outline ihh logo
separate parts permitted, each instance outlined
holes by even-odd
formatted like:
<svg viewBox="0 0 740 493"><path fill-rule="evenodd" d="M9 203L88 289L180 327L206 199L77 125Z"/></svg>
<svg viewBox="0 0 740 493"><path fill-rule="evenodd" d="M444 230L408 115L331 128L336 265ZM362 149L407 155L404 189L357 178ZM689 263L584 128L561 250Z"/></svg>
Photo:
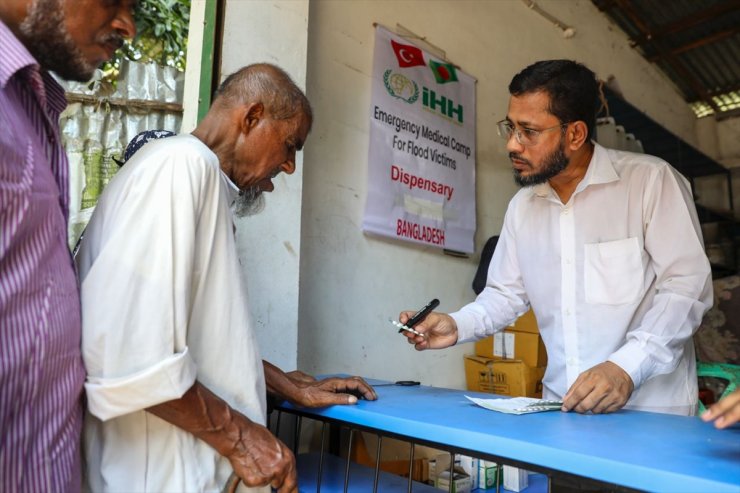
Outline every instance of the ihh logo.
<svg viewBox="0 0 740 493"><path fill-rule="evenodd" d="M463 106L460 104L456 104L450 99L444 96L437 97L436 93L432 90L426 87L423 87L422 96L422 105L432 111L451 119L456 119L459 123L463 123Z"/></svg>

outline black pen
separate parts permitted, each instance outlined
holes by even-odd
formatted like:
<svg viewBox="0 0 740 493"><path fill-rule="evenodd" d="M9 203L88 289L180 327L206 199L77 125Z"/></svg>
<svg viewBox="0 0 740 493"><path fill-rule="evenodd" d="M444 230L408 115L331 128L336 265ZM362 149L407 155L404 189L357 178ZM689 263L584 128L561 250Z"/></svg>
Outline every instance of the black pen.
<svg viewBox="0 0 740 493"><path fill-rule="evenodd" d="M435 298L417 312L399 329L399 333L404 330L408 329L412 329L415 325L422 321L431 311L439 305L439 300Z"/></svg>

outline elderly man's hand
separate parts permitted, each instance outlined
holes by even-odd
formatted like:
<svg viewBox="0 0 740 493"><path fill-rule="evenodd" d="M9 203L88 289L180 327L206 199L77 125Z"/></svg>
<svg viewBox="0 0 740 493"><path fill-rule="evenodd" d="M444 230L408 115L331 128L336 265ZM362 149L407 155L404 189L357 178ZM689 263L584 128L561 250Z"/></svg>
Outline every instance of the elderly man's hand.
<svg viewBox="0 0 740 493"><path fill-rule="evenodd" d="M306 373L299 370L293 370L295 371L286 372L285 375L292 381L296 383L311 383L316 382L316 378Z"/></svg>
<svg viewBox="0 0 740 493"><path fill-rule="evenodd" d="M228 426L230 434L235 437L231 450L221 450L222 454L228 458L235 472L241 479L244 484L251 487L269 485L280 493L297 493L298 489L295 459L291 451L265 427L255 423L236 419Z"/></svg>
<svg viewBox="0 0 740 493"><path fill-rule="evenodd" d="M448 347L453 345L457 342L458 336L456 323L452 317L444 313L432 312L413 327L415 331L422 333L423 337L408 331L402 331L402 334L406 336L409 343L414 345L416 350L435 349L439 349ZM405 311L400 313L399 317L399 321L404 324L416 313L412 311Z"/></svg>
<svg viewBox="0 0 740 493"><path fill-rule="evenodd" d="M304 407L322 407L333 405L355 404L359 397L369 400L376 400L377 396L372 387L359 377L351 377L345 378L333 377L311 382L296 382L298 389L293 395L289 396L289 400L295 404Z"/></svg>
<svg viewBox="0 0 740 493"><path fill-rule="evenodd" d="M208 444L221 455L229 459L236 474L247 486L271 486L281 493L289 493L298 492L295 459L291 451L266 428L230 407L227 403L197 381L181 398L169 401L147 408L149 412L170 423L192 434Z"/></svg>
<svg viewBox="0 0 740 493"><path fill-rule="evenodd" d="M626 403L634 389L634 385L630 376L620 367L614 363L606 361L580 374L564 397L562 410L566 412L572 410L581 413L592 412L596 414L615 412L623 407Z"/></svg>

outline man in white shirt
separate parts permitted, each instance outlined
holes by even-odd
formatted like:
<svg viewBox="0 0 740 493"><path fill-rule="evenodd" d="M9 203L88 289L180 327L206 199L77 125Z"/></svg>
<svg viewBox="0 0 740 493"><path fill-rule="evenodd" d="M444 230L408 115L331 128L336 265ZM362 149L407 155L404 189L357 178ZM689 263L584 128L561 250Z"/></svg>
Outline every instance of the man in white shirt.
<svg viewBox="0 0 740 493"><path fill-rule="evenodd" d="M500 238L489 267L487 285L474 302L451 314L433 313L415 327L424 337L405 333L418 350L443 347L479 339L503 329L532 307L549 356L543 383L543 398L563 400L563 411L607 413L626 408L686 415L696 415L698 394L692 336L712 302L711 274L689 185L685 179L667 163L655 157L606 149L593 142L598 88L594 73L582 65L565 59L536 62L515 76L508 87L511 95L506 119L498 123L499 133L506 141L516 181L524 187L510 201ZM400 317L403 323L412 312L403 312Z"/></svg>
<svg viewBox="0 0 740 493"><path fill-rule="evenodd" d="M301 150L311 126L312 114L307 98L282 70L269 64L248 66L226 78L208 114L194 132L152 142L141 148L108 184L86 231L78 257L81 281L83 326L82 351L88 375L85 385L89 410L85 425L87 485L91 491L220 491L233 469L247 486L278 488L281 493L298 491L293 453L265 428L266 390L305 407L355 403L359 394L369 400L377 398L371 387L359 378L338 378L318 381L299 373L287 374L261 360L247 308L247 295L240 278L231 207L243 212L253 208L262 191L272 191L272 180L279 172L294 173L296 152Z"/></svg>

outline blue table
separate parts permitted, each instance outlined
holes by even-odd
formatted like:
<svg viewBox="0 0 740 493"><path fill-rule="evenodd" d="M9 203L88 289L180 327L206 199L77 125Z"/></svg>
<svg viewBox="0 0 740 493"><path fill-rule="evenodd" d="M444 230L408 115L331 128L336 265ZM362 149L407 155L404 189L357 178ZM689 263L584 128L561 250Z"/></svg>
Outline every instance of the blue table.
<svg viewBox="0 0 740 493"><path fill-rule="evenodd" d="M382 386L375 389L379 397L376 402L360 400L356 406L336 406L319 409L296 408L286 403L277 407L281 411L404 439L417 443L457 450L468 455L520 466L534 471L571 474L639 490L662 492L740 492L740 425L726 430L718 430L698 418L632 411L623 411L606 415L583 415L575 413L549 412L521 415L502 414L478 407L466 399L465 394L488 399L496 395L429 387Z"/></svg>

